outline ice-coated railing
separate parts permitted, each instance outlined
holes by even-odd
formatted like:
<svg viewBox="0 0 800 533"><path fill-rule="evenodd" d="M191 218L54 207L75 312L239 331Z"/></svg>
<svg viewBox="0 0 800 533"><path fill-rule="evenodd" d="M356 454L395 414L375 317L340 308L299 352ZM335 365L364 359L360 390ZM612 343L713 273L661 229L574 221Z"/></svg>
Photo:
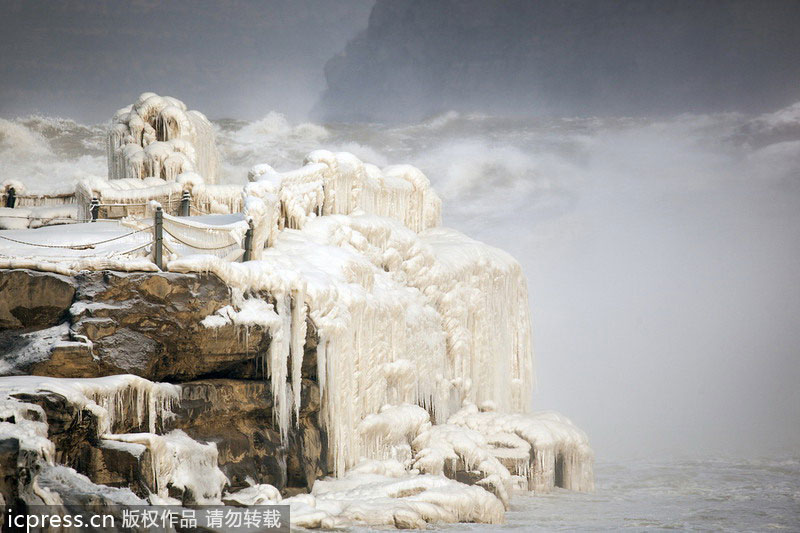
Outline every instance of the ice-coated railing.
<svg viewBox="0 0 800 533"><path fill-rule="evenodd" d="M7 207L11 208L18 207L38 207L43 206L50 207L76 203L74 188L70 185L57 186L50 186L47 191L43 191L31 189L21 182L17 180L6 180L0 183L0 207Z"/></svg>
<svg viewBox="0 0 800 533"><path fill-rule="evenodd" d="M183 222L187 216L239 215L243 222L246 218L252 225L252 246L247 257L258 259L264 247L272 244L281 230L302 229L308 219L325 215L368 213L398 220L417 233L440 225L441 202L422 172L408 165L389 166L383 169L364 163L351 154L316 151L309 154L300 168L285 172L278 172L268 165L256 165L248 174L249 183L243 187L235 184L208 184L195 172L183 172L170 181L155 177L108 180L95 177L82 180L74 188L69 204L23 208L14 207L0 208L0 229L23 229L55 224L124 219L128 224L138 228L153 223L154 212L150 206L154 201L161 206L166 230L164 257L180 257L193 253L208 254L235 259L245 254L240 230L228 227L218 230L212 229L220 220L208 219L194 223ZM5 184L5 191L25 188L15 182ZM224 227L232 222L226 219Z"/></svg>
<svg viewBox="0 0 800 533"><path fill-rule="evenodd" d="M431 187L428 178L418 169L409 165L395 165L380 169L374 165L366 164L350 153L319 150L310 153L306 158L302 167L288 172L277 172L267 164L255 165L248 174L248 193L259 197L274 196L280 204L279 228L301 228L307 218L321 215L350 214L362 212L396 219L417 233L441 224L441 200Z"/></svg>

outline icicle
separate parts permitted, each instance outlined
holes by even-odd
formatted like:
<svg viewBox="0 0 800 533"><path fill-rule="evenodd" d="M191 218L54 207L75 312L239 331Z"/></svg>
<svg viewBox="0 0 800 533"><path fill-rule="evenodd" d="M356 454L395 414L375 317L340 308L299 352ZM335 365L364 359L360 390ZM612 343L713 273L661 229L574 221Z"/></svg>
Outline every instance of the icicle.
<svg viewBox="0 0 800 533"><path fill-rule="evenodd" d="M292 292L291 327L292 389L294 396L295 420L299 422L301 402L301 390L302 368L307 329L306 317L305 292L302 287Z"/></svg>
<svg viewBox="0 0 800 533"><path fill-rule="evenodd" d="M270 329L271 339L268 351L269 364L268 369L272 395L275 406L274 412L279 428L281 439L284 444L288 441L288 430L290 418L291 401L292 397L287 389L288 365L291 343L291 326L292 322L290 296L286 294L277 297L276 310L280 320L279 326Z"/></svg>

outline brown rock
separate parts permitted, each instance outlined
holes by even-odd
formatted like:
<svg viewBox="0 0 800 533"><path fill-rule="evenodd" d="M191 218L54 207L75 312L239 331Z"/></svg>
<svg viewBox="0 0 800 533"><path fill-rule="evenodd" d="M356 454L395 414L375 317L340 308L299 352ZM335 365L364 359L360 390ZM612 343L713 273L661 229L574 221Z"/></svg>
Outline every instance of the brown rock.
<svg viewBox="0 0 800 533"><path fill-rule="evenodd" d="M139 497L146 498L151 493L157 493L156 483L151 453L145 445L105 440L101 440L97 447L89 447L76 469L89 477L93 483L116 487L127 487Z"/></svg>
<svg viewBox="0 0 800 533"><path fill-rule="evenodd" d="M75 293L74 281L70 278L62 275L19 269L17 270L0 270L0 329L22 328L33 329L40 329L56 325L63 320L72 301Z"/></svg>
<svg viewBox="0 0 800 533"><path fill-rule="evenodd" d="M319 395L317 385L309 380L304 380L299 424L290 426L288 447L282 446L278 426L273 417L273 403L268 382L259 380L212 379L181 384L182 397L173 424L196 440L216 443L219 455L218 464L229 479L231 492L249 486L247 478L257 483L268 483L280 489L290 486L309 488L316 478L327 473L327 443L318 424Z"/></svg>
<svg viewBox="0 0 800 533"><path fill-rule="evenodd" d="M257 373L254 360L258 352L265 349L268 338L266 332L256 327L247 332L231 325L216 329L205 328L201 323L204 318L230 303L230 289L215 275L193 275L170 273L138 273L88 272L77 276L76 300L69 313L74 332L87 337L93 344L93 353L105 370L132 373L156 381L186 381L202 376L255 377Z"/></svg>

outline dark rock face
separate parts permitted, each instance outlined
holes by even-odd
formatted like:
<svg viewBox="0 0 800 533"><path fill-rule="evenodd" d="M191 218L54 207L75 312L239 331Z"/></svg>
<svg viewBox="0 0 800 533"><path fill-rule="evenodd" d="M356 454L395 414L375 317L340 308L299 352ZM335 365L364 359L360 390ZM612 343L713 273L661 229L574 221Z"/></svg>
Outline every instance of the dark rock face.
<svg viewBox="0 0 800 533"><path fill-rule="evenodd" d="M19 440L14 438L8 438L0 440L0 496L4 497L5 501L0 502L1 505L15 501L18 497L18 478L20 445Z"/></svg>
<svg viewBox="0 0 800 533"><path fill-rule="evenodd" d="M0 330L25 328L32 329L40 329L56 325L64 319L75 295L75 285L73 280L65 276L24 270L0 270Z"/></svg>
<svg viewBox="0 0 800 533"><path fill-rule="evenodd" d="M205 328L200 321L232 302L229 288L218 277L168 273L83 272L73 279L58 275L21 270L0 270L0 330L0 349L6 356L0 366L0 374L32 374L59 377L92 377L125 373L130 373L155 381L187 381L203 377L220 377L254 379L262 377L255 357L268 348L269 336L262 328L254 327L247 330L231 325L215 329ZM65 320L62 330L44 330ZM44 346L48 353L39 353Z"/></svg>
<svg viewBox="0 0 800 533"><path fill-rule="evenodd" d="M795 51L800 48L800 3L789 0L774 0L767 9L760 0L554 0L486 2L482 0L406 0L378 0L370 16L368 28L326 65L327 90L318 108L326 119L413 120L452 109L507 114L552 114L632 115L715 110L768 111L800 100L800 69Z"/></svg>
<svg viewBox="0 0 800 533"><path fill-rule="evenodd" d="M257 377L254 355L267 347L268 335L260 328L253 328L245 335L242 329L231 325L216 329L207 329L199 322L230 302L230 289L214 275L202 276L167 273L150 274L146 273L127 274L107 272L86 272L78 276L75 302L69 311L73 332L91 339L93 355L99 359L99 371L103 373L131 373L156 381L185 381L203 376L219 376L243 378Z"/></svg>
<svg viewBox="0 0 800 533"><path fill-rule="evenodd" d="M257 483L268 483L279 489L289 487L310 488L315 479L327 473L327 444L322 437L317 416L319 409L319 389L315 382L304 380L299 421L289 429L289 445L283 446L278 428L273 418L273 403L268 382L220 379L191 382L181 385L181 400L172 426L184 431L195 440L216 443L219 455L218 464L230 481L230 490L234 491L249 486L248 478Z"/></svg>
<svg viewBox="0 0 800 533"><path fill-rule="evenodd" d="M150 451L144 445L122 443L114 441L101 440L96 446L87 447L84 454L80 459L78 469L90 478L92 482L112 487L123 488L129 488L133 493L142 498L146 498L149 493L156 493L157 489L153 463Z"/></svg>

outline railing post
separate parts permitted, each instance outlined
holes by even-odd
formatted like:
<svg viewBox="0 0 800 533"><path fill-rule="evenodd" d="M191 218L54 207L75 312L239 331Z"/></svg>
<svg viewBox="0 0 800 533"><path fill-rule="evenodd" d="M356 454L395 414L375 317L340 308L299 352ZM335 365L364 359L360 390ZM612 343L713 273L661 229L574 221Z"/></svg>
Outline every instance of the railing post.
<svg viewBox="0 0 800 533"><path fill-rule="evenodd" d="M8 194L6 202L6 207L10 208L14 208L16 200L16 193L15 188L12 187L8 189Z"/></svg>
<svg viewBox="0 0 800 533"><path fill-rule="evenodd" d="M181 216L190 216L190 206L191 196L189 191L184 191L182 196L181 205Z"/></svg>
<svg viewBox="0 0 800 533"><path fill-rule="evenodd" d="M99 215L99 198L93 197L90 205L91 221L94 222L96 221Z"/></svg>
<svg viewBox="0 0 800 533"><path fill-rule="evenodd" d="M252 259L253 241L253 233L254 231L252 219L248 220L248 228L245 235L245 240L244 245L245 249L243 257L243 262L249 261Z"/></svg>
<svg viewBox="0 0 800 533"><path fill-rule="evenodd" d="M155 263L159 270L163 270L162 251L163 253L163 214L162 207L158 206L155 211L154 220L154 246L155 244L154 255Z"/></svg>

